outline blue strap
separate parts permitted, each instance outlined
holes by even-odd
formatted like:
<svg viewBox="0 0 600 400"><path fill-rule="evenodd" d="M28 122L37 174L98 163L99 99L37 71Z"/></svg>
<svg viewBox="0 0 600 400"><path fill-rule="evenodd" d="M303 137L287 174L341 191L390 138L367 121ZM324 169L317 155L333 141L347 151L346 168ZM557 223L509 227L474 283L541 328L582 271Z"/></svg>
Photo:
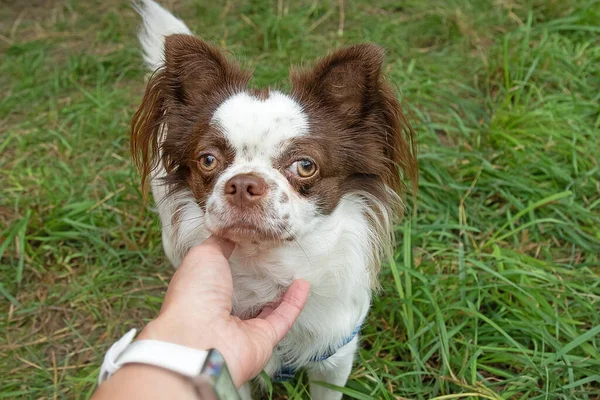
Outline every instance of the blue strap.
<svg viewBox="0 0 600 400"><path fill-rule="evenodd" d="M272 378L272 381L277 382L288 382L294 378L296 372L295 368L288 365L282 365L276 372Z"/></svg>
<svg viewBox="0 0 600 400"><path fill-rule="evenodd" d="M317 355L311 358L310 361L315 362L323 361L327 359L333 355L341 348L350 343L358 334L360 330L360 325L355 328L355 329L350 336L349 336L341 343L335 347L330 347L325 353L321 355ZM287 382L294 378L297 369L287 364L283 364L275 373L272 378L272 381L277 382Z"/></svg>
<svg viewBox="0 0 600 400"><path fill-rule="evenodd" d="M355 328L355 329L350 336L349 336L336 348L329 348L327 352L320 356L315 356L310 360L314 362L323 361L327 359L337 352L339 349L343 347L349 343L356 337L359 332L360 328L360 326L359 326Z"/></svg>

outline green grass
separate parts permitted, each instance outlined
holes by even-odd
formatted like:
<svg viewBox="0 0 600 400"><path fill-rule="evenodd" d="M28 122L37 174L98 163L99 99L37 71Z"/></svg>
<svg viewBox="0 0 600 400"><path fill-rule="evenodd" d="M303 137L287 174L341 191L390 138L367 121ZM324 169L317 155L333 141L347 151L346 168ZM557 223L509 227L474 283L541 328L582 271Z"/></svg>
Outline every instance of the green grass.
<svg viewBox="0 0 600 400"><path fill-rule="evenodd" d="M599 399L600 395L600 55L600 4L597 0L397 1L278 1L198 1L172 7L201 36L228 49L256 70L253 85L285 85L289 63L305 63L337 46L369 40L388 48L387 74L403 96L419 136L420 188L417 205L398 231L398 250L381 275L384 290L377 296L363 334L362 347L345 393L354 399ZM0 398L86 398L93 391L101 358L109 345L130 327L139 327L156 313L172 270L163 256L157 219L141 199L138 179L128 155L128 125L144 90L144 72L134 35L139 21L124 0L57 0L7 3L0 11L0 294ZM275 398L306 398L305 376L290 385L274 385Z"/></svg>

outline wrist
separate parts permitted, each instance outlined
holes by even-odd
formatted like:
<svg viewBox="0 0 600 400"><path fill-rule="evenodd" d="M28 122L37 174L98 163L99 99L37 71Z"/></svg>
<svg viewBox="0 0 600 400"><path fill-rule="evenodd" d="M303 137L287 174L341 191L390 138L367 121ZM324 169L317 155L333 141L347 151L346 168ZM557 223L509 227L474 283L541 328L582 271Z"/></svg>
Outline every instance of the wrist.
<svg viewBox="0 0 600 400"><path fill-rule="evenodd" d="M244 382L240 374L240 368L235 351L232 351L231 344L223 340L225 329L217 323L213 322L212 324L203 323L189 324L181 324L181 318L173 318L162 313L155 319L149 322L143 329L137 337L135 341L148 340L157 340L176 344L200 350L205 350L216 349L222 354L226 361L230 373L234 381L238 387Z"/></svg>
<svg viewBox="0 0 600 400"><path fill-rule="evenodd" d="M200 350L208 350L215 347L215 344L207 337L205 327L200 327L193 329L181 326L178 322L164 316L160 316L151 321L145 326L135 340L157 340L176 344Z"/></svg>

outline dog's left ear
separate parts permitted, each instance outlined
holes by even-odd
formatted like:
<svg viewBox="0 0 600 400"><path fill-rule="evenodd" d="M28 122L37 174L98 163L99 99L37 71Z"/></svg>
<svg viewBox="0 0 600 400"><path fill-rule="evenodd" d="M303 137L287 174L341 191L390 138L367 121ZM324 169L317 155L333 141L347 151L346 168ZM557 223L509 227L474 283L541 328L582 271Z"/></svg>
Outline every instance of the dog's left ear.
<svg viewBox="0 0 600 400"><path fill-rule="evenodd" d="M294 96L305 103L314 103L321 108L325 107L334 112L338 112L343 119L350 124L358 123L371 109L378 96L381 67L384 59L384 50L379 46L372 44L361 44L341 49L318 61L316 65L310 70L292 70L291 75Z"/></svg>
<svg viewBox="0 0 600 400"><path fill-rule="evenodd" d="M312 69L292 70L290 76L293 87L292 95L306 107L308 112L314 111L335 117L339 124L365 135L375 135L382 146L380 156L387 161L379 173L390 188L398 192L402 192L403 186L398 169L402 172L403 177L410 180L415 191L417 182L417 165L414 132L404 114L394 91L384 80L381 73L385 50L373 44L361 44L341 49L318 61Z"/></svg>

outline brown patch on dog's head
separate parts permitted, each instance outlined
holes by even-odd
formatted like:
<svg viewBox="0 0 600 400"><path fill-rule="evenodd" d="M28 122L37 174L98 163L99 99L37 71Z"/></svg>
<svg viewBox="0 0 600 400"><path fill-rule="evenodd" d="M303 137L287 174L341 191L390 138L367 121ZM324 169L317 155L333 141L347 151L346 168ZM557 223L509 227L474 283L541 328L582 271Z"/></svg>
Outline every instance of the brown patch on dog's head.
<svg viewBox="0 0 600 400"><path fill-rule="evenodd" d="M381 48L372 44L362 44L339 50L317 62L312 69L291 71L291 78L293 86L292 96L299 101L310 118L310 135L306 138L297 139L292 146L292 154L306 154L317 160L319 174L312 179L299 181L296 186L301 194L315 198L323 212L330 214L344 194L354 191L369 192L386 203L390 202L385 186L400 194L405 190L400 172L416 186L417 178L417 165L413 131L405 117L393 90L383 79L380 71L385 55Z"/></svg>
<svg viewBox="0 0 600 400"><path fill-rule="evenodd" d="M251 90L250 89L249 93L256 98L260 100L267 100L270 94L270 89L268 88L255 88Z"/></svg>
<svg viewBox="0 0 600 400"><path fill-rule="evenodd" d="M134 161L142 176L142 185L146 194L149 175L161 160L167 172L167 181L175 186L184 185L191 179L197 180L192 172L196 167L198 152L203 136L218 136L218 132L209 130L209 122L213 113L226 98L245 89L252 73L241 70L238 65L230 61L216 48L195 37L188 35L177 34L169 36L165 39L165 65L154 74L149 82L141 105L133 118L131 133L131 149ZM167 125L166 140L161 140L162 130ZM228 149L220 148L226 153Z"/></svg>

